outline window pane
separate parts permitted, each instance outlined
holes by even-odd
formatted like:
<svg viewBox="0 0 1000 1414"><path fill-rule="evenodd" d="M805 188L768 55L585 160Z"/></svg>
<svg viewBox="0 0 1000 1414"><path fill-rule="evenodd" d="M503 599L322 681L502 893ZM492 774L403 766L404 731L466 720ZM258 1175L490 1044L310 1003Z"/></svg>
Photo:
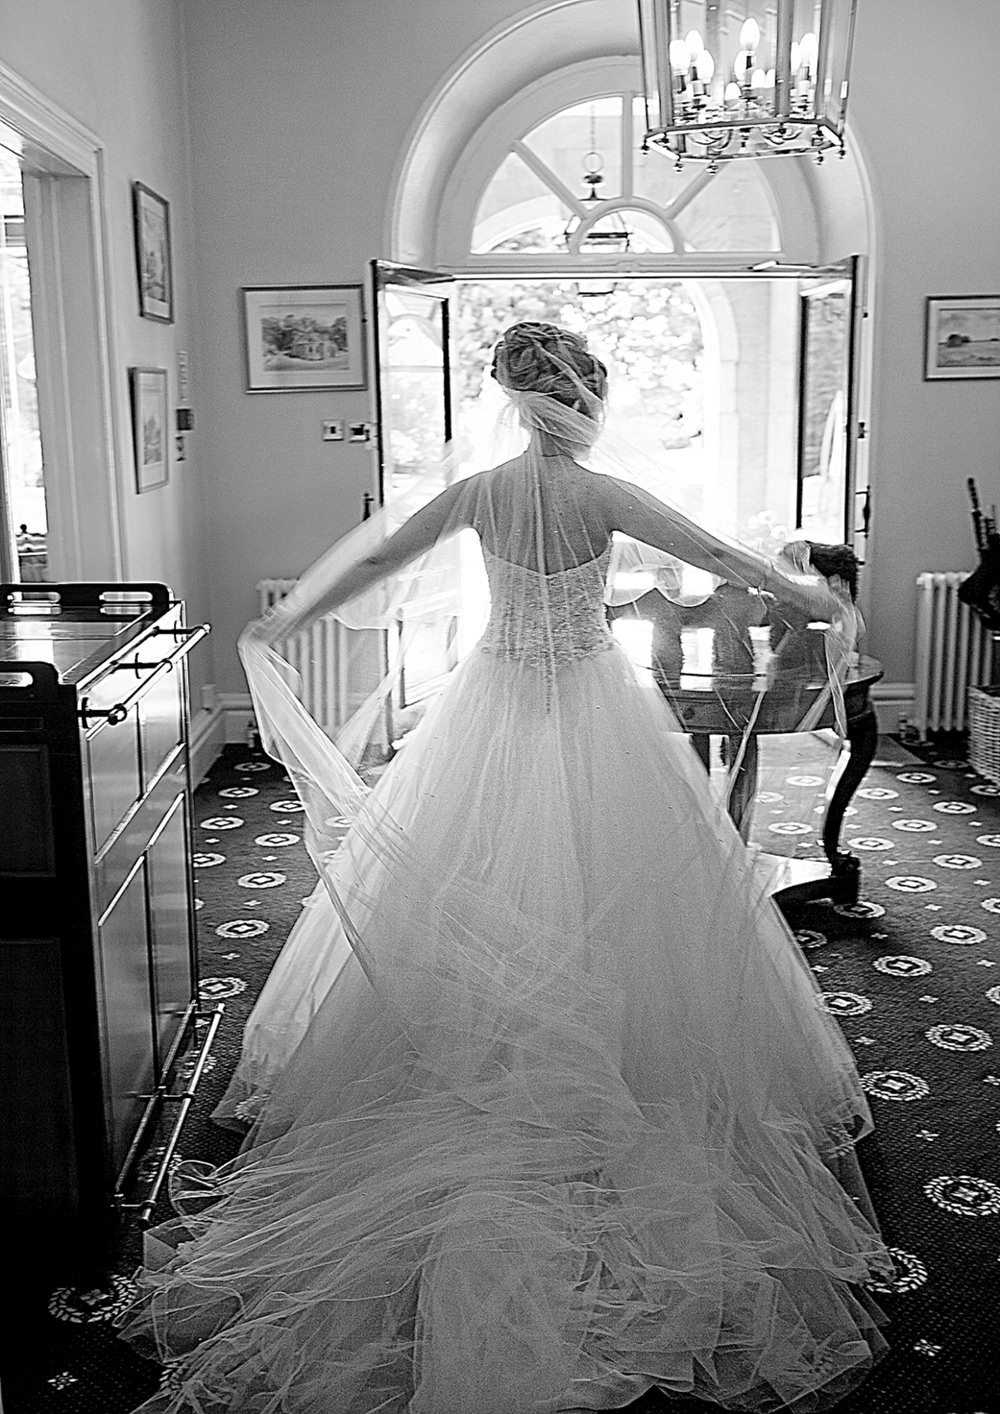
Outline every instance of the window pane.
<svg viewBox="0 0 1000 1414"><path fill-rule="evenodd" d="M803 295L802 325L799 472L801 487L800 523L810 538L828 543L840 540L844 532L846 485L846 410L850 373L849 343L851 311L850 288L845 282L823 291Z"/></svg>
<svg viewBox="0 0 1000 1414"><path fill-rule="evenodd" d="M387 431L391 479L389 493L408 487L416 476L439 464L446 439L445 416L445 391L446 363L443 335L444 325L443 298L423 289L389 285L384 291L385 343L382 351L385 435Z"/></svg>
<svg viewBox="0 0 1000 1414"><path fill-rule="evenodd" d="M630 232L630 250L639 253L670 253L674 249L670 234L661 222L647 212L632 210L622 210L621 215Z"/></svg>
<svg viewBox="0 0 1000 1414"><path fill-rule="evenodd" d="M561 248L563 233L571 215L567 207L516 154L509 154L488 184L477 212L473 233L472 250L477 253L508 250L540 251Z"/></svg>
<svg viewBox="0 0 1000 1414"><path fill-rule="evenodd" d="M620 96L596 98L564 110L543 122L525 137L524 142L573 191L583 198L590 195L592 186L584 181L585 173L593 171L602 178L594 189L600 198L621 196L621 124L622 100Z"/></svg>
<svg viewBox="0 0 1000 1414"><path fill-rule="evenodd" d="M767 187L754 161L737 161L723 165L710 181L679 214L677 222L687 248L696 251L779 250L779 234ZM702 169L689 165L680 173L689 181L695 180Z"/></svg>
<svg viewBox="0 0 1000 1414"><path fill-rule="evenodd" d="M779 251L780 234L768 187L755 162L726 163L678 213L676 242L653 213L627 212L626 223L634 234L630 248L637 253L674 252ZM525 148L594 211L591 194L604 201L622 196L621 155L623 96L605 96L572 106L545 120L523 138ZM471 247L474 253L562 251L566 226L575 227L578 218L516 152L511 152L498 167L485 191L477 211ZM692 161L678 171L671 156L655 148L643 154L638 146L646 127L643 99L633 98L632 184L635 195L667 211L694 185L705 181L706 167ZM584 180L588 172L602 179L593 185ZM584 246L584 258L595 248Z"/></svg>
<svg viewBox="0 0 1000 1414"><path fill-rule="evenodd" d="M776 250L780 248L779 235L766 183L755 162L736 162L723 165L704 189L678 217L686 249L702 252L734 250ZM690 162L677 171L673 157L654 146L646 153L637 150L634 181L636 193L666 208L694 182L703 179L706 165ZM634 122L637 135L645 129L645 115L642 100L637 98L634 105ZM655 106L650 120L656 121Z"/></svg>

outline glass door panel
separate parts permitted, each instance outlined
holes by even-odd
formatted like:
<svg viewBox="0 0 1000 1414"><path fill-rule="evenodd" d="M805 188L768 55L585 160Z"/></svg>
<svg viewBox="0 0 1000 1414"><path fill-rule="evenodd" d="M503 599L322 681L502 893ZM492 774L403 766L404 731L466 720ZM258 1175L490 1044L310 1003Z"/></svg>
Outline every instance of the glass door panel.
<svg viewBox="0 0 1000 1414"><path fill-rule="evenodd" d="M796 519L807 538L824 543L853 543L851 508L856 492L857 427L856 398L861 291L856 258L843 263L841 276L801 282L799 320L799 379Z"/></svg>
<svg viewBox="0 0 1000 1414"><path fill-rule="evenodd" d="M449 353L449 276L376 261L372 263L379 471L379 502L410 515L445 487L449 475L446 454L452 435L451 367ZM404 713L429 697L457 663L458 623L433 602L422 602L418 613L411 609L401 613L396 632L385 646L389 660L396 665L393 732L401 733L407 725ZM456 572L462 548L455 544Z"/></svg>
<svg viewBox="0 0 1000 1414"><path fill-rule="evenodd" d="M442 462L451 434L451 375L449 353L449 299L440 286L450 284L450 277L375 261L372 266L375 316L376 409L378 422L379 504L389 503L393 497L414 491ZM441 486L432 478L422 499L429 499Z"/></svg>

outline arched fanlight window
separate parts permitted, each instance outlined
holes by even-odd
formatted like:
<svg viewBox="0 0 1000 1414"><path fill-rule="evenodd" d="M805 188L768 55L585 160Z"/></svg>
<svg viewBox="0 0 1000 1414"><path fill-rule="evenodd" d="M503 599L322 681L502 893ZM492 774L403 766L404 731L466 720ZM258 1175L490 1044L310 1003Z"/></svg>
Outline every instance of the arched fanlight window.
<svg viewBox="0 0 1000 1414"><path fill-rule="evenodd" d="M753 163L712 172L675 169L659 152L642 153L642 103L635 93L625 89L561 107L515 138L483 186L472 221L470 255L561 254L571 258L628 254L634 257L713 255L735 252L779 252L781 235L768 185Z"/></svg>

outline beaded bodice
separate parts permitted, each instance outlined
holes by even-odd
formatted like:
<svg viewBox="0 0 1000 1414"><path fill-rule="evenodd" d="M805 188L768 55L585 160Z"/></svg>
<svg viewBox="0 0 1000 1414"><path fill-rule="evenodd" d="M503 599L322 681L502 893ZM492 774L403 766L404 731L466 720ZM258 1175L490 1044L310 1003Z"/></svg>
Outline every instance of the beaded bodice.
<svg viewBox="0 0 1000 1414"><path fill-rule="evenodd" d="M610 546L598 557L549 575L483 552L492 597L490 617L480 647L486 653L532 666L556 667L610 649L614 643L605 613L604 596L606 576L611 553Z"/></svg>

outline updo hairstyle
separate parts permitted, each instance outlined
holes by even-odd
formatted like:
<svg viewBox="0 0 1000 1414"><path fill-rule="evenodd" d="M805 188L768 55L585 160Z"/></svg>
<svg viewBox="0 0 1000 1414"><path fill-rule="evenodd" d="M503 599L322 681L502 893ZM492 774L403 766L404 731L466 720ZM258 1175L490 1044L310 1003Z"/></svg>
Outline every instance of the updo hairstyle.
<svg viewBox="0 0 1000 1414"><path fill-rule="evenodd" d="M548 323L526 321L514 325L505 331L495 347L491 374L501 386L513 393L536 393L546 395L573 410L597 420L606 394L607 372L604 364L588 350L585 340L573 332Z"/></svg>

